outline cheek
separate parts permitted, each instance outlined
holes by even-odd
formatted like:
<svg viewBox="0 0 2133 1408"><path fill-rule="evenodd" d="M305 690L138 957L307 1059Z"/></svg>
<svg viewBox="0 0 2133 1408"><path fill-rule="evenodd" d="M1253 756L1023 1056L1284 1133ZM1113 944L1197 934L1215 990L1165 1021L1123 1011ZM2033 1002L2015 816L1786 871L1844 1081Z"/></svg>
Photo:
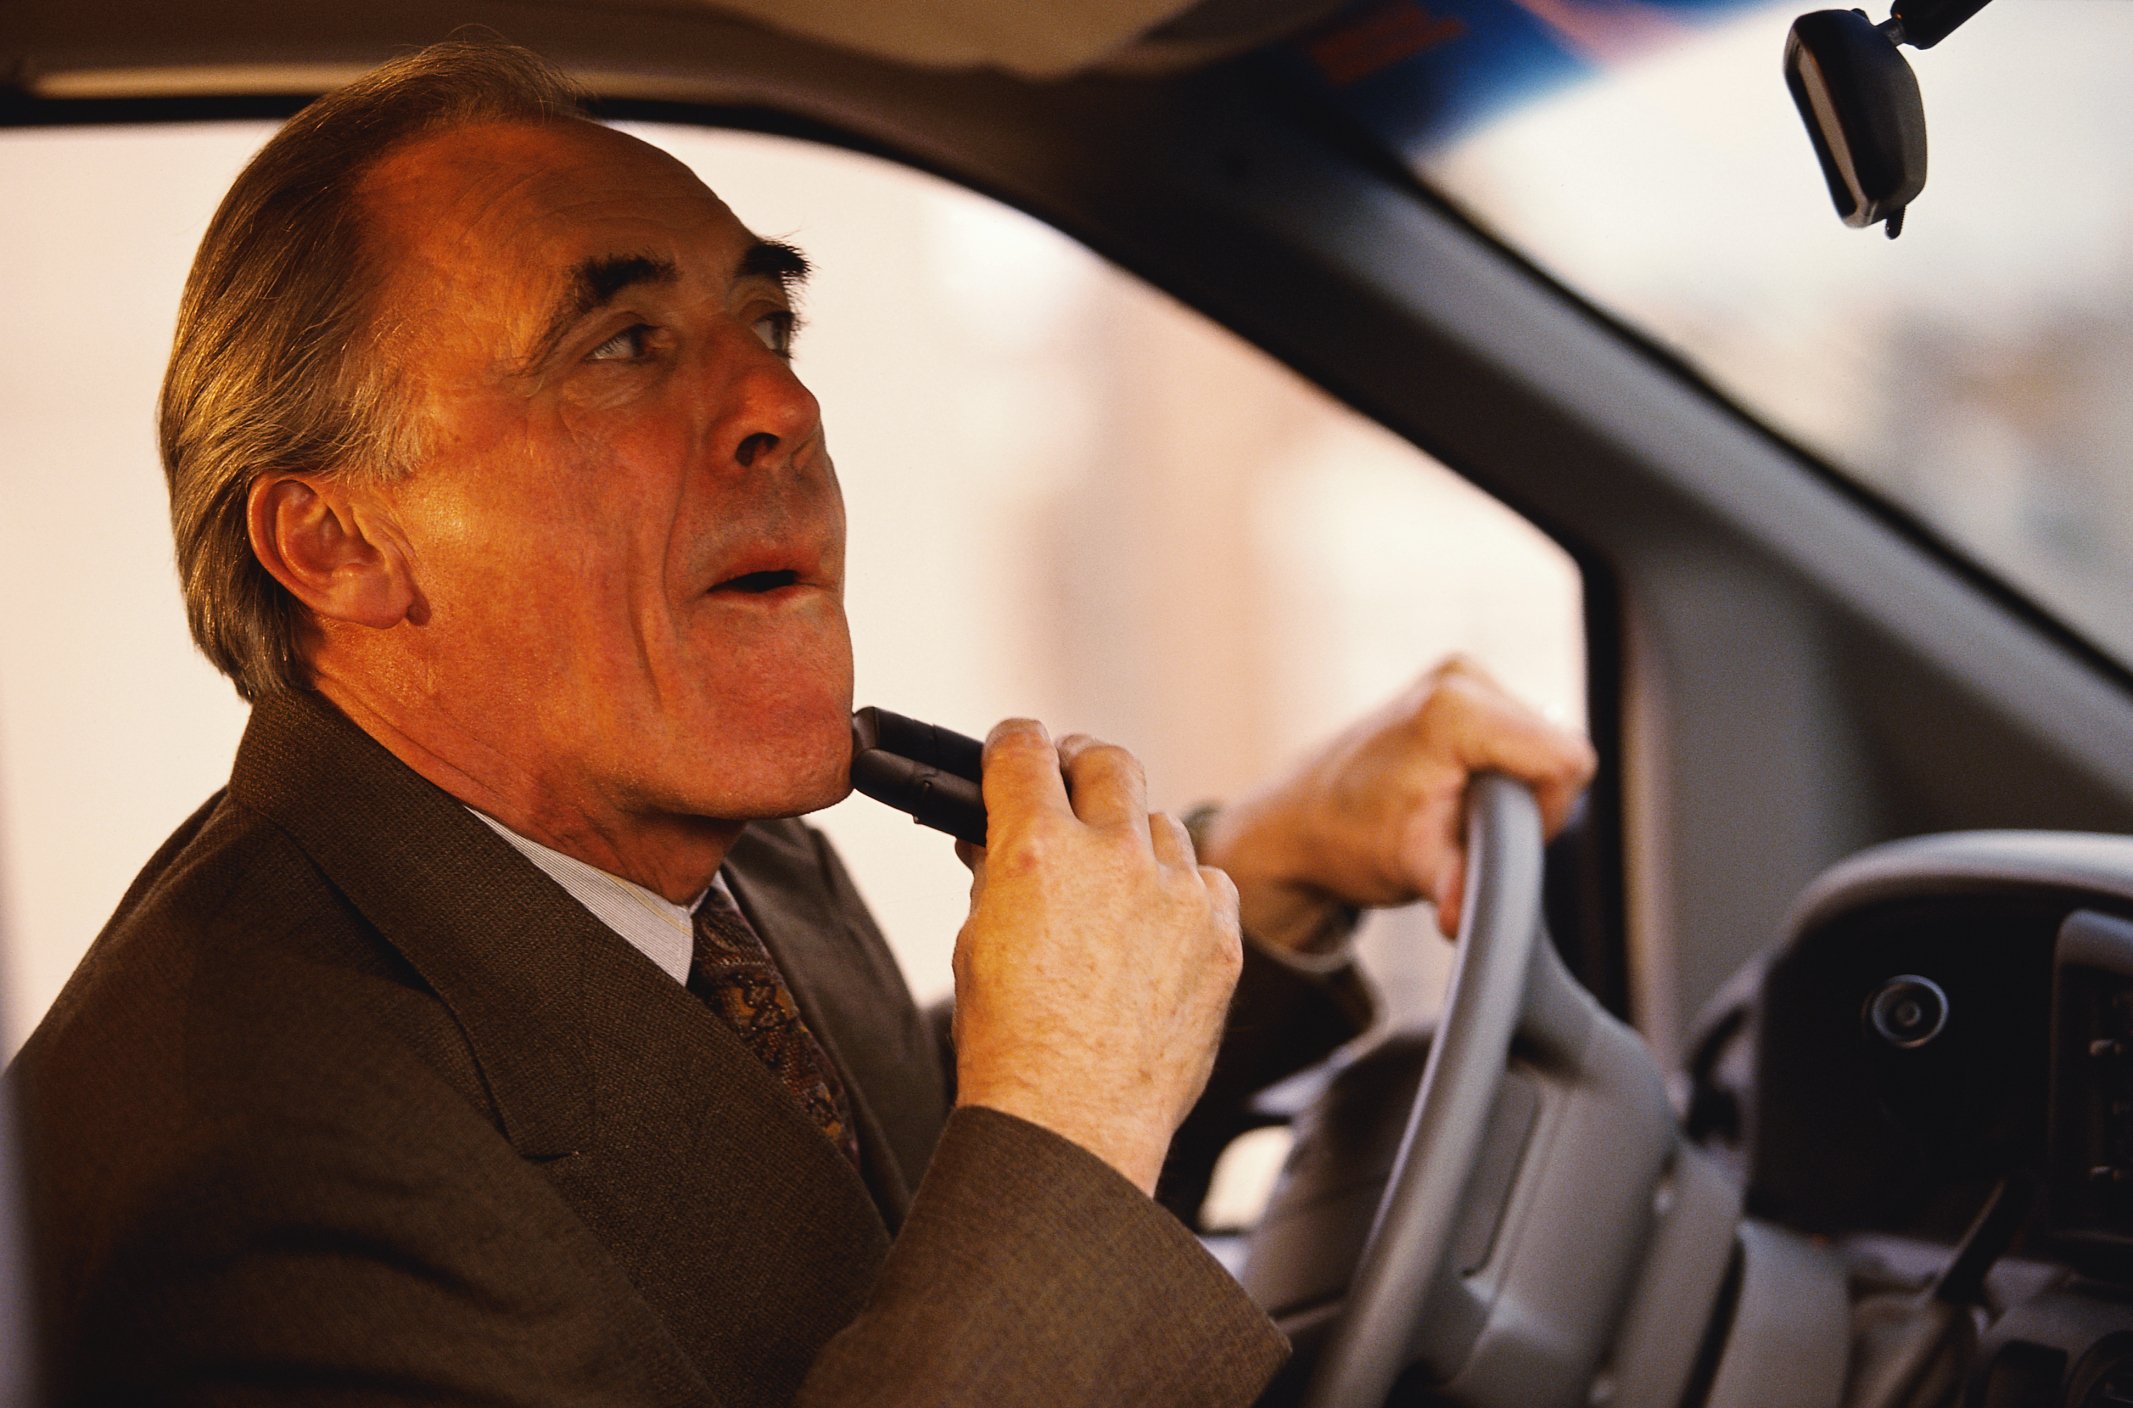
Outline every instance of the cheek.
<svg viewBox="0 0 2133 1408"><path fill-rule="evenodd" d="M491 467L467 493L467 514L476 527L471 547L537 570L576 575L586 587L655 576L673 529L687 437L661 423L561 411L487 450L483 457Z"/></svg>
<svg viewBox="0 0 2133 1408"><path fill-rule="evenodd" d="M659 606L644 599L660 570L622 524L605 521L604 505L561 493L531 476L497 476L481 483L442 487L426 495L421 512L408 527L409 549L427 610L424 632L432 655L466 673L538 687L544 692L616 691L647 657L642 634Z"/></svg>

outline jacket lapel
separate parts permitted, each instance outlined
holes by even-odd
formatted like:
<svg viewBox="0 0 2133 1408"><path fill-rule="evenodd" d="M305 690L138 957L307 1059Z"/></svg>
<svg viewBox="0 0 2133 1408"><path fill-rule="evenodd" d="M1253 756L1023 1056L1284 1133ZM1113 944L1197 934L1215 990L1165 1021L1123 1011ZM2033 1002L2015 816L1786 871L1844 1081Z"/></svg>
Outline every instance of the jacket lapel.
<svg viewBox="0 0 2133 1408"><path fill-rule="evenodd" d="M818 849L819 837L795 821L753 824L731 851L727 871L736 898L776 958L799 1007L850 1088L868 1185L891 1230L899 1227L914 1186L926 1166L945 1119L946 1094L937 1055L890 952L857 905L833 904L826 871L833 862Z"/></svg>
<svg viewBox="0 0 2133 1408"><path fill-rule="evenodd" d="M505 1138L544 1171L616 1257L698 1363L712 1374L746 1364L778 1381L801 1372L812 1350L856 1313L889 1242L877 1198L738 1037L701 1002L583 908L454 799L417 776L322 700L301 694L264 700L256 707L232 776L231 797L279 824L450 1010L470 1045ZM801 932L786 916L807 909L792 878L768 885L780 898L761 910L781 931ZM896 1169L889 1138L868 1114L860 1127L885 1169ZM753 1268L759 1294L739 1305L730 1292L735 1265ZM847 1013L808 1009L824 1031Z"/></svg>
<svg viewBox="0 0 2133 1408"><path fill-rule="evenodd" d="M594 1113L578 1003L584 947L605 929L579 906L558 903L559 890L453 799L412 772L322 700L304 694L275 696L258 703L236 760L230 795L280 825L433 990L457 1019L479 1064L507 1138L524 1157L553 1158L585 1148L592 1139Z"/></svg>

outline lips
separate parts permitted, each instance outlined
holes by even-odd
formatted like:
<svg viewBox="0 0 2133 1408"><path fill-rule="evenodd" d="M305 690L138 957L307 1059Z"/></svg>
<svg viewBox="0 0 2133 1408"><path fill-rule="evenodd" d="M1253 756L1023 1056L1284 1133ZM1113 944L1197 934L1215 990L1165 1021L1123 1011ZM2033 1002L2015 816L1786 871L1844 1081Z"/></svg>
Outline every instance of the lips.
<svg viewBox="0 0 2133 1408"><path fill-rule="evenodd" d="M731 522L695 543L690 575L707 597L730 602L764 598L780 600L817 588L836 592L841 581L842 547L841 519L824 520L827 515L786 511L765 512L750 522Z"/></svg>
<svg viewBox="0 0 2133 1408"><path fill-rule="evenodd" d="M827 564L836 561L833 553L808 542L789 541L754 545L741 551L725 553L697 579L711 581L705 595L728 601L758 598L781 599L799 589L825 586L835 578Z"/></svg>
<svg viewBox="0 0 2133 1408"><path fill-rule="evenodd" d="M765 595L801 583L800 573L792 569L767 569L751 571L719 582L710 589L714 592L728 592L752 595Z"/></svg>

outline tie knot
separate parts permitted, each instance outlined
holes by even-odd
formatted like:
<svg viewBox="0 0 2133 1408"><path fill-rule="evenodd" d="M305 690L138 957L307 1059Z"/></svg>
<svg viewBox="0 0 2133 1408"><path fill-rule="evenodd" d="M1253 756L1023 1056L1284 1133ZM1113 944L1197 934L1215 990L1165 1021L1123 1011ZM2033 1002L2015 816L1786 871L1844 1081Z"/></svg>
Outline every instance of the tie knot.
<svg viewBox="0 0 2133 1408"><path fill-rule="evenodd" d="M760 937L728 893L719 887L713 887L704 896L694 913L695 967L702 967L706 962L735 961L769 961L769 955Z"/></svg>

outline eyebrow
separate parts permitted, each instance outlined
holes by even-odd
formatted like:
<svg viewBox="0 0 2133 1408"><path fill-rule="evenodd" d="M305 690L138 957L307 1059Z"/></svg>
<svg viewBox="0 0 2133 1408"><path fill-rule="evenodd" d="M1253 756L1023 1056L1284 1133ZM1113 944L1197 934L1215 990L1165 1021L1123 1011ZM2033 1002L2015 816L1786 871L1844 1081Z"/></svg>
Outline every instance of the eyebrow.
<svg viewBox="0 0 2133 1408"><path fill-rule="evenodd" d="M798 248L786 242L774 240L758 240L743 255L737 267L737 278L763 277L774 280L788 293L795 292L808 278L812 268L809 260Z"/></svg>
<svg viewBox="0 0 2133 1408"><path fill-rule="evenodd" d="M594 255L578 262L571 270L565 290L548 317L524 365L530 368L545 362L576 324L634 286L672 284L680 278L679 268L672 260L643 254ZM758 278L773 280L790 296L804 283L812 267L799 248L778 240L758 240L745 250L736 267L735 280Z"/></svg>

